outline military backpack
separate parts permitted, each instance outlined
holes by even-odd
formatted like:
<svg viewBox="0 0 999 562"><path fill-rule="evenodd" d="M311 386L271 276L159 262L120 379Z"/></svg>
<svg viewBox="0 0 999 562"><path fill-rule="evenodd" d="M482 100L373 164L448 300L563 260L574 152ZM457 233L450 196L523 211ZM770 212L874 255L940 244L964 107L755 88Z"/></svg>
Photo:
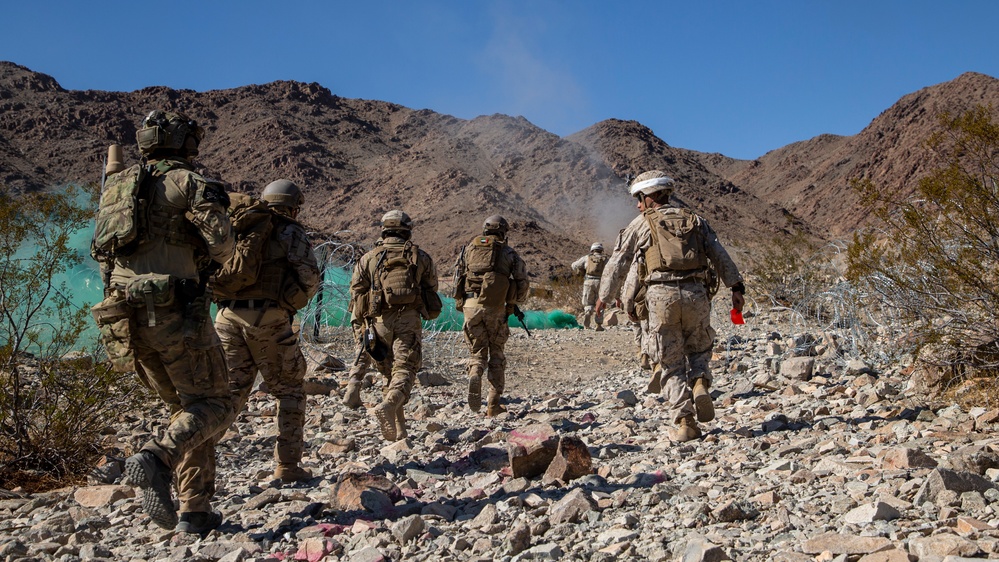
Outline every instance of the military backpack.
<svg viewBox="0 0 999 562"><path fill-rule="evenodd" d="M648 209L644 214L651 231L651 244L645 253L645 262L649 272L686 271L701 269L709 265L706 249L706 245L699 217L687 209L675 208Z"/></svg>
<svg viewBox="0 0 999 562"><path fill-rule="evenodd" d="M377 261L375 275L383 302L391 307L397 307L414 304L421 295L417 270L417 264L418 248L408 240L403 246L385 245Z"/></svg>
<svg viewBox="0 0 999 562"><path fill-rule="evenodd" d="M215 276L214 288L217 298L234 298L239 291L255 284L260 274L266 253L265 249L274 229L273 219L274 215L265 202L243 193L229 193L231 204L228 212L235 236L236 243L234 252L231 258L225 262Z"/></svg>
<svg viewBox="0 0 999 562"><path fill-rule="evenodd" d="M149 173L142 165L137 164L108 177L102 191L99 205L95 220L95 228L91 246L91 255L98 261L108 261L117 257L126 257L134 253L139 244L146 236L145 213L147 197L142 188Z"/></svg>
<svg viewBox="0 0 999 562"><path fill-rule="evenodd" d="M487 306L504 306L507 301L507 293L510 287L510 272L508 266L504 267L503 262L499 259L504 246L503 240L491 235L482 235L474 238L464 250L464 263L465 291L475 294L480 303Z"/></svg>
<svg viewBox="0 0 999 562"><path fill-rule="evenodd" d="M601 275L605 265L609 257L601 253L596 255L592 253L587 255L585 270L585 276L598 277Z"/></svg>

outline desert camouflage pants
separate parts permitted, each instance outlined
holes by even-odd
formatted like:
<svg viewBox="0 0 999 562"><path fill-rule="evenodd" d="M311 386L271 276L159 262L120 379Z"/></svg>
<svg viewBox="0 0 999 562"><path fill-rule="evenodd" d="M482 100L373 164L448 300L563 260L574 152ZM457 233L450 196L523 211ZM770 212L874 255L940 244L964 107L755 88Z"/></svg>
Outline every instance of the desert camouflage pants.
<svg viewBox="0 0 999 562"><path fill-rule="evenodd" d="M677 422L683 417L695 415L691 386L696 378L703 377L710 383L711 377L709 365L715 333L710 324L710 300L703 284L699 282L672 283L656 283L648 285L647 300L649 311L648 348L652 362L659 364L662 371L662 391L668 402L673 421Z"/></svg>
<svg viewBox="0 0 999 562"><path fill-rule="evenodd" d="M646 319L641 319L637 322L632 322L632 326L635 333L635 342L639 351L639 355L647 355L651 358L653 355L651 351L652 347L651 339L649 335L649 321L647 317Z"/></svg>
<svg viewBox="0 0 999 562"><path fill-rule="evenodd" d="M490 395L501 396L505 387L505 372L506 362L504 347L510 335L507 315L504 307L485 307L467 303L463 307L464 320L463 327L464 339L470 353L468 363L469 377L480 377L485 373L491 388Z"/></svg>
<svg viewBox="0 0 999 562"><path fill-rule="evenodd" d="M594 319L595 305L598 297L600 278L584 278L581 303L584 308L583 327L589 330ZM600 326L601 322L598 317L596 324Z"/></svg>
<svg viewBox="0 0 999 562"><path fill-rule="evenodd" d="M155 326L149 327L146 308L136 309L135 326L132 337L138 373L141 379L164 400L170 411L169 423L162 435L146 443L142 448L153 453L172 470L176 479L181 512L211 511L211 500L216 490L215 481L216 473L215 444L234 419L225 359L219 339L206 312L200 321L185 322L183 315L174 307L156 307L155 312Z"/></svg>
<svg viewBox="0 0 999 562"><path fill-rule="evenodd" d="M386 394L394 389L402 392L404 397L403 403L408 402L416 377L416 373L422 366L422 326L420 314L417 309L405 309L401 310L388 310L374 320L375 331L379 339L389 347L389 352L385 360L379 362L371 361L381 373L390 373L388 382L384 390Z"/></svg>
<svg viewBox="0 0 999 562"><path fill-rule="evenodd" d="M288 312L277 307L265 310L219 308L215 325L222 342L230 372L232 398L237 415L244 409L259 370L270 394L277 400L277 441L275 447L275 458L278 463L295 464L300 462L303 454L306 401L303 389L303 382L306 369L305 361L298 342L298 333L293 327Z"/></svg>

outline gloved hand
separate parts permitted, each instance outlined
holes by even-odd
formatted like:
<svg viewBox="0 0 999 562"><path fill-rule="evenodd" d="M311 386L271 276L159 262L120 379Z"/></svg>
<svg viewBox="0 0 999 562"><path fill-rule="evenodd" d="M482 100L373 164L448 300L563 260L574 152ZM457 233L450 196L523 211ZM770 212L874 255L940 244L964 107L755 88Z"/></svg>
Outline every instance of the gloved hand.
<svg viewBox="0 0 999 562"><path fill-rule="evenodd" d="M732 291L732 302L733 308L740 312L742 311L745 304L745 300L744 296L745 290L745 286L743 282L739 282L731 287Z"/></svg>
<svg viewBox="0 0 999 562"><path fill-rule="evenodd" d="M506 316L514 315L515 311L515 306L511 304L507 304L505 308L505 312Z"/></svg>

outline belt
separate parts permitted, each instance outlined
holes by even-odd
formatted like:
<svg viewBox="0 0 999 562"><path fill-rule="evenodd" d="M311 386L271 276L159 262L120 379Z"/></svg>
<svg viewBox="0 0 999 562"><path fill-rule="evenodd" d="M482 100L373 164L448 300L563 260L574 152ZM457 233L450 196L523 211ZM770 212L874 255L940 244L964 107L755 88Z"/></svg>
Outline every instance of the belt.
<svg viewBox="0 0 999 562"><path fill-rule="evenodd" d="M473 298L478 298L479 294L474 292L467 292L464 294L464 298L468 299Z"/></svg>
<svg viewBox="0 0 999 562"><path fill-rule="evenodd" d="M644 282L649 285L656 284L668 284L677 285L691 283L695 283L702 284L706 281L701 277L693 277L689 278L678 279L668 280L649 280Z"/></svg>
<svg viewBox="0 0 999 562"><path fill-rule="evenodd" d="M586 274L585 279L590 280L598 280L602 278L599 276L595 276L587 275Z"/></svg>
<svg viewBox="0 0 999 562"><path fill-rule="evenodd" d="M231 300L223 300L218 303L220 307L232 309L257 309L269 307L273 301L270 299L233 299Z"/></svg>

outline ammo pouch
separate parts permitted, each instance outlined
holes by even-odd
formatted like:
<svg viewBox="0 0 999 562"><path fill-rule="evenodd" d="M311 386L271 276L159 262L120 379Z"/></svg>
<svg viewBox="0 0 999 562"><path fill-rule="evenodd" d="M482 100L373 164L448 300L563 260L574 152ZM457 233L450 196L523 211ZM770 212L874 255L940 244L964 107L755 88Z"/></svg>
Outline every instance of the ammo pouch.
<svg viewBox="0 0 999 562"><path fill-rule="evenodd" d="M648 287L643 283L635 295L633 300L635 316L641 320L648 320L648 308L646 300L647 288Z"/></svg>
<svg viewBox="0 0 999 562"><path fill-rule="evenodd" d="M148 327L156 326L155 308L172 306L176 303L175 292L175 279L169 275L149 273L137 276L131 279L125 287L125 299L128 304L135 308L145 307L148 318Z"/></svg>
<svg viewBox="0 0 999 562"><path fill-rule="evenodd" d="M102 301L91 308L92 315L98 327L101 341L104 345L113 369L118 372L125 373L136 371L135 364L134 352L131 342L131 335L134 319L134 308L128 304L125 298L120 293L113 293Z"/></svg>

